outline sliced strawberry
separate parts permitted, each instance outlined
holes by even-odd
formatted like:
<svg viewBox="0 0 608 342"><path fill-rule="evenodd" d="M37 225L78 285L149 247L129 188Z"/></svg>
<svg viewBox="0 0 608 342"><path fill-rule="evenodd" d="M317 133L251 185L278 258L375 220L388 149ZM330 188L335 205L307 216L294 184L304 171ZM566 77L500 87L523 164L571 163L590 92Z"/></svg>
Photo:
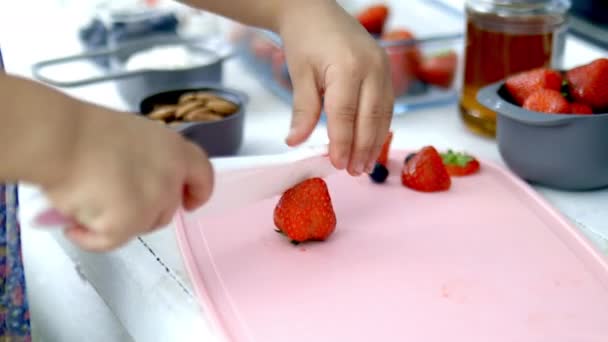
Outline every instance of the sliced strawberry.
<svg viewBox="0 0 608 342"><path fill-rule="evenodd" d="M272 74L275 81L279 84L288 89L292 89L291 80L287 66L285 55L283 50L277 50L272 54L271 66Z"/></svg>
<svg viewBox="0 0 608 342"><path fill-rule="evenodd" d="M390 57L392 54L404 56L405 72L409 72L413 76L417 71L422 58L422 55L417 45L413 45L409 46L396 46L386 47ZM392 42L403 41L401 42L411 41L416 38L412 32L403 28L398 28L390 31L381 36L383 41Z"/></svg>
<svg viewBox="0 0 608 342"><path fill-rule="evenodd" d="M585 104L575 102L570 104L570 112L574 114L593 114L593 112L592 108Z"/></svg>
<svg viewBox="0 0 608 342"><path fill-rule="evenodd" d="M377 163L381 164L386 167L387 166L390 148L393 137L393 132L389 131L384 143L380 154L377 160Z"/></svg>
<svg viewBox="0 0 608 342"><path fill-rule="evenodd" d="M410 31L406 29L402 28L397 28L386 32L382 35L381 39L385 41L404 41L411 40L415 38L414 34Z"/></svg>
<svg viewBox="0 0 608 342"><path fill-rule="evenodd" d="M430 57L424 60L419 67L417 75L420 80L429 84L444 88L449 88L452 84L455 77L458 61L458 55L453 51L450 51Z"/></svg>
<svg viewBox="0 0 608 342"><path fill-rule="evenodd" d="M276 45L269 40L262 36L258 35L253 35L250 42L250 48L255 57L262 60L269 61L271 60L272 56L275 51L280 50Z"/></svg>
<svg viewBox="0 0 608 342"><path fill-rule="evenodd" d="M325 240L334 232L337 220L332 204L330 194L326 184L324 180L320 178L312 178L302 182L285 192L280 199L274 210L274 222L279 231L295 242L302 242L312 240Z"/></svg>
<svg viewBox="0 0 608 342"><path fill-rule="evenodd" d="M608 109L608 58L601 58L590 63L573 69L566 73L566 77L569 87L569 92L575 101L589 105L593 109L598 112Z"/></svg>
<svg viewBox="0 0 608 342"><path fill-rule="evenodd" d="M417 191L428 192L447 191L451 186L451 180L440 155L435 148L431 146L427 146L413 156L404 166L401 179L403 185Z"/></svg>
<svg viewBox="0 0 608 342"><path fill-rule="evenodd" d="M570 112L570 105L559 91L547 89L541 89L531 94L524 103L523 108L533 111L538 112L557 114L566 114Z"/></svg>
<svg viewBox="0 0 608 342"><path fill-rule="evenodd" d="M388 46L386 50L389 60L395 96L399 96L407 92L410 86L416 77L421 59L421 53L417 45L411 46ZM382 40L387 42L408 41L415 39L414 34L406 29L394 29L382 35Z"/></svg>
<svg viewBox="0 0 608 342"><path fill-rule="evenodd" d="M385 24L389 15L389 9L386 5L380 4L368 7L358 14L357 18L360 23L370 34L379 36L383 34Z"/></svg>
<svg viewBox="0 0 608 342"><path fill-rule="evenodd" d="M465 176L470 175L476 173L480 170L480 164L478 160L472 156L468 154L455 152L451 150L447 150L449 152L441 154L442 159L448 173L452 176Z"/></svg>
<svg viewBox="0 0 608 342"><path fill-rule="evenodd" d="M563 78L560 73L554 70L546 68L539 68L528 71L519 73L506 78L505 86L517 104L522 105L531 94L542 89L548 89L557 91L561 90Z"/></svg>

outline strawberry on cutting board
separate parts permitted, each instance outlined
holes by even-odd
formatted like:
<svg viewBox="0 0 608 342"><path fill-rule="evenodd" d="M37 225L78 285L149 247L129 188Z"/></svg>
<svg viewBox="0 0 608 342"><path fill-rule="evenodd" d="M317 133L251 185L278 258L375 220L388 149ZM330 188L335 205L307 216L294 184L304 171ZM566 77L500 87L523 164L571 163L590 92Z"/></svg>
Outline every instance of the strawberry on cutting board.
<svg viewBox="0 0 608 342"><path fill-rule="evenodd" d="M326 239L334 232L337 222L330 195L328 188L324 180L320 178L311 178L300 183L285 192L280 199L274 210L274 220L275 226L293 242L298 243L312 240L321 241Z"/></svg>
<svg viewBox="0 0 608 342"><path fill-rule="evenodd" d="M561 93L559 91L548 89L541 89L528 96L523 105L523 108L537 112L556 114L565 114L570 113L571 106Z"/></svg>
<svg viewBox="0 0 608 342"><path fill-rule="evenodd" d="M387 136L383 144L382 149L379 156L377 160L377 163L387 166L388 161L389 157L390 147L392 142L393 136L393 132L389 131Z"/></svg>
<svg viewBox="0 0 608 342"><path fill-rule="evenodd" d="M448 88L451 86L455 76L458 62L458 55L453 51L449 51L426 58L419 66L417 71L417 75L420 80L426 83L444 88Z"/></svg>
<svg viewBox="0 0 608 342"><path fill-rule="evenodd" d="M566 79L568 83L569 93L575 101L588 105L597 112L608 111L608 58L602 58L570 70L566 74Z"/></svg>
<svg viewBox="0 0 608 342"><path fill-rule="evenodd" d="M389 15L389 9L386 5L382 4L377 5L369 6L358 14L357 18L360 23L370 34L379 36L383 34L385 24Z"/></svg>
<svg viewBox="0 0 608 342"><path fill-rule="evenodd" d="M506 79L505 86L517 104L522 105L531 94L542 89L548 89L556 91L560 91L561 90L563 78L559 72L548 68L539 68L519 73L511 76Z"/></svg>
<svg viewBox="0 0 608 342"><path fill-rule="evenodd" d="M477 173L480 169L480 164L478 160L472 156L465 153L455 152L451 150L447 150L449 151L441 154L442 159L447 171L450 176L465 176Z"/></svg>
<svg viewBox="0 0 608 342"><path fill-rule="evenodd" d="M433 146L427 146L411 157L405 164L402 171L401 179L403 185L414 190L425 192L435 192L448 190L451 186L451 179L445 167L441 156Z"/></svg>

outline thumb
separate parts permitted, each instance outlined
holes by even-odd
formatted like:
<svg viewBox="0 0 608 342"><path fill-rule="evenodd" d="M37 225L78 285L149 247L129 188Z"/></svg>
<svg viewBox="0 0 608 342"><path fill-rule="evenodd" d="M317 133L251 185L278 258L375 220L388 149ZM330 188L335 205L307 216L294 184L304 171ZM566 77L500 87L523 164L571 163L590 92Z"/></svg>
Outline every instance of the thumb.
<svg viewBox="0 0 608 342"><path fill-rule="evenodd" d="M321 105L320 92L316 83L313 68L307 67L300 70L296 71L292 78L292 81L294 90L293 111L290 131L286 141L289 146L294 146L303 143L311 134L318 122L321 110Z"/></svg>
<svg viewBox="0 0 608 342"><path fill-rule="evenodd" d="M188 169L186 173L182 202L185 209L190 211L195 209L202 205L210 198L213 188L214 177L213 176L213 168L206 154L196 145L189 143L191 151L189 158L189 162Z"/></svg>

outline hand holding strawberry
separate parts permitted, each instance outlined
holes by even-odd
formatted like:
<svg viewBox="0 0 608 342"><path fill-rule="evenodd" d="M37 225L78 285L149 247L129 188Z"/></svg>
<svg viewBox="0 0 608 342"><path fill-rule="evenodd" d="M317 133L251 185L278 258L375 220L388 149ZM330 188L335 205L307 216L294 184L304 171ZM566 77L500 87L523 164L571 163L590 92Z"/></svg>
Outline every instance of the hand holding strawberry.
<svg viewBox="0 0 608 342"><path fill-rule="evenodd" d="M283 40L288 67L294 91L292 127L286 142L292 147L304 142L311 134L319 119L322 102L326 113L332 163L339 169L347 169L351 175L360 175L364 172L371 172L388 131L393 112L394 96L388 61L385 52L357 21L333 1L310 0L289 2L279 20L279 32ZM314 17L314 25L309 21Z"/></svg>

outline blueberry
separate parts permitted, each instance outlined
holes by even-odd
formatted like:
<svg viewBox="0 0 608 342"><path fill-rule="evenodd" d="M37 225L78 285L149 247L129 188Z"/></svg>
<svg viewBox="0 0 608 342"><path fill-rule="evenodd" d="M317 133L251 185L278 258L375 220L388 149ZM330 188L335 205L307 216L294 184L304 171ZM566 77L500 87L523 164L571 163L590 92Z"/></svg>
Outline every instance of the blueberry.
<svg viewBox="0 0 608 342"><path fill-rule="evenodd" d="M374 168L371 174L369 174L370 177L373 182L378 183L384 183L388 177L389 173L388 169L383 165L379 163L376 163Z"/></svg>
<svg viewBox="0 0 608 342"><path fill-rule="evenodd" d="M409 153L411 154L408 154L404 161L405 165L406 164L417 154L413 153Z"/></svg>

